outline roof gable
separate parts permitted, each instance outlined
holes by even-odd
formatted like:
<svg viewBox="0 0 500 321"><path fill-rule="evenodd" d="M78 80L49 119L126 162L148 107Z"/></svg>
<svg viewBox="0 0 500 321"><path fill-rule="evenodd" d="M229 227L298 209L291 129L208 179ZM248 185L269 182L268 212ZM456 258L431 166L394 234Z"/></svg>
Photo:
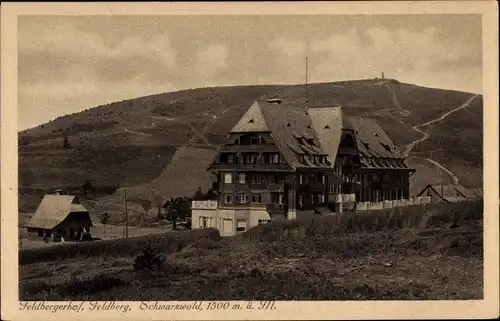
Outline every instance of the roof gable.
<svg viewBox="0 0 500 321"><path fill-rule="evenodd" d="M342 134L342 130L344 127L343 122L343 118L341 107L322 107L320 108L309 108L308 112L315 130L319 138L322 148L328 153L329 161L334 165Z"/></svg>
<svg viewBox="0 0 500 321"><path fill-rule="evenodd" d="M254 102L247 111L240 119L230 132L230 133L247 132L262 132L269 131L269 129L265 119L262 113L261 107L258 102Z"/></svg>
<svg viewBox="0 0 500 321"><path fill-rule="evenodd" d="M291 103L282 103L278 104L265 102L258 102L262 107L262 112L277 146L285 159L289 165L295 168L300 167L311 167L311 165L303 164L299 161L299 156L298 151L307 155L328 155L321 147L308 144L300 144L298 139L312 139L317 145L321 144L317 134L312 124L312 120L304 109ZM312 165L312 167L326 167L326 165Z"/></svg>
<svg viewBox="0 0 500 321"><path fill-rule="evenodd" d="M69 195L45 195L33 216L26 226L29 227L51 229L60 223L72 212L88 212L78 201L75 196Z"/></svg>
<svg viewBox="0 0 500 321"><path fill-rule="evenodd" d="M401 152L394 144L390 138L375 120L366 118L348 116L348 120L355 132L358 149L361 155L361 156L372 157L399 158L403 157Z"/></svg>

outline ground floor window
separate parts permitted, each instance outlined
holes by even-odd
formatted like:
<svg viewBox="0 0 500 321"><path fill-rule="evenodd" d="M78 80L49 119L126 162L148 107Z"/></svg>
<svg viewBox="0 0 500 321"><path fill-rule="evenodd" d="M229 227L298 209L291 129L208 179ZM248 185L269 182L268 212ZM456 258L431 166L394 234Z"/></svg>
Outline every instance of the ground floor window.
<svg viewBox="0 0 500 321"><path fill-rule="evenodd" d="M264 219L259 219L258 221L258 225L261 225L270 223L270 220Z"/></svg>
<svg viewBox="0 0 500 321"><path fill-rule="evenodd" d="M246 230L246 220L238 219L237 221L237 225L236 230L237 232L241 232Z"/></svg>
<svg viewBox="0 0 500 321"><path fill-rule="evenodd" d="M232 202L232 198L230 194L226 194L224 197L224 202L226 203L230 203Z"/></svg>
<svg viewBox="0 0 500 321"><path fill-rule="evenodd" d="M199 218L200 222L200 228L214 227L214 218L210 217L202 216Z"/></svg>

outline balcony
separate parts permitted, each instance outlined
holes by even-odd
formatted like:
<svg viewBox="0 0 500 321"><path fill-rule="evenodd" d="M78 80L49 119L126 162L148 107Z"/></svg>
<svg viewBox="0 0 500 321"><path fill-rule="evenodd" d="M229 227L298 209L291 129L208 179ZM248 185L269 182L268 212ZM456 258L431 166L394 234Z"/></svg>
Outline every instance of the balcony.
<svg viewBox="0 0 500 321"><path fill-rule="evenodd" d="M326 184L322 183L302 183L304 184L300 184L298 188L299 191L303 191L307 193L314 192L325 192L326 188Z"/></svg>
<svg viewBox="0 0 500 321"><path fill-rule="evenodd" d="M280 214L284 213L285 209L285 204L266 204L266 211L270 213L271 214Z"/></svg>
<svg viewBox="0 0 500 321"><path fill-rule="evenodd" d="M333 195L333 201L336 203L351 202L355 202L356 199L355 194L340 194L336 195Z"/></svg>

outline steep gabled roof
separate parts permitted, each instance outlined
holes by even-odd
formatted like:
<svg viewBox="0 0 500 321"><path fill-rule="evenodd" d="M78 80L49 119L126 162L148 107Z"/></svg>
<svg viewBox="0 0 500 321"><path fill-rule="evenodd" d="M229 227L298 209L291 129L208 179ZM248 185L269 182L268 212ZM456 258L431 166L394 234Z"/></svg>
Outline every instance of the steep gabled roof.
<svg viewBox="0 0 500 321"><path fill-rule="evenodd" d="M261 107L256 100L238 122L229 133L252 132L264 132L269 131L266 121L263 116L262 112Z"/></svg>
<svg viewBox="0 0 500 321"><path fill-rule="evenodd" d="M303 164L299 161L299 155L295 151L302 151L307 155L328 155L323 146L319 146L309 145L306 139L312 139L315 144L320 145L321 143L315 130L311 119L302 107L290 102L271 103L267 101L260 101L257 103L261 106L261 110L277 146L290 166L295 168L306 167L311 167L311 165ZM303 143L304 149L298 139L302 136L306 141ZM312 165L312 167L330 167L325 164L323 165Z"/></svg>
<svg viewBox="0 0 500 321"><path fill-rule="evenodd" d="M392 158L403 158L401 151L396 147L390 138L375 120L366 118L348 116L348 120L355 132L359 151L361 156L371 157Z"/></svg>
<svg viewBox="0 0 500 321"><path fill-rule="evenodd" d="M341 107L320 107L318 108L309 108L308 112L315 130L319 138L322 147L328 154L328 160L334 165L342 133L343 125L345 117L343 117Z"/></svg>
<svg viewBox="0 0 500 321"><path fill-rule="evenodd" d="M482 198L481 189L477 190L470 190L459 184L444 184L442 185L436 184L434 185L428 185L418 193L417 197L418 196L423 195L426 190L431 189L444 200L450 201L454 201L467 199L472 200Z"/></svg>
<svg viewBox="0 0 500 321"><path fill-rule="evenodd" d="M45 195L32 218L26 225L26 227L49 229L53 228L63 221L71 212L88 212L83 205L79 204L77 198L73 195Z"/></svg>

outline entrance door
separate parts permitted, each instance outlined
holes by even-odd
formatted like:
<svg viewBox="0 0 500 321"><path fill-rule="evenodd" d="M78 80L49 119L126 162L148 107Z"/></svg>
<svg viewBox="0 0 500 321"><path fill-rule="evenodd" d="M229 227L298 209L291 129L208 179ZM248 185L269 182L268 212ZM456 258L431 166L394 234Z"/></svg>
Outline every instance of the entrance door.
<svg viewBox="0 0 500 321"><path fill-rule="evenodd" d="M230 235L234 234L233 227L233 220L231 219L225 219L227 218L223 219L223 233L226 235Z"/></svg>

